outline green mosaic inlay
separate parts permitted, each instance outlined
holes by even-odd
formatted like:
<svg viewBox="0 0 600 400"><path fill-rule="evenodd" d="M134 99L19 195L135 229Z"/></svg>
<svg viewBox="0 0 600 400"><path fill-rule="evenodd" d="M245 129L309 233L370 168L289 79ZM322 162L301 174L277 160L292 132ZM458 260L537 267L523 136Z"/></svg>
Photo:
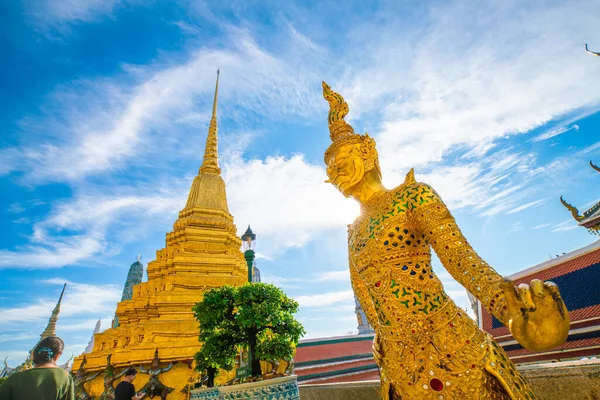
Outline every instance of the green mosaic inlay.
<svg viewBox="0 0 600 400"><path fill-rule="evenodd" d="M389 211L385 211L379 216L370 218L366 228L366 232L369 238L374 239L375 237L375 233L381 228L381 224L384 220L408 211L412 211L417 207L435 200L436 196L434 191L429 186L418 184L419 185L405 188L394 194Z"/></svg>

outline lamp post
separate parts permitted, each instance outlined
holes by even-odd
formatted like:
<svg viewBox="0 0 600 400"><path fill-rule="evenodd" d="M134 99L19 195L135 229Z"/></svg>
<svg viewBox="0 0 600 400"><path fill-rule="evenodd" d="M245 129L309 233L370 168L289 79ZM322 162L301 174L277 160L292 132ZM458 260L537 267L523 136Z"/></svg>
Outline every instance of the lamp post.
<svg viewBox="0 0 600 400"><path fill-rule="evenodd" d="M248 282L252 283L253 279L253 267L255 256L255 251L254 251L256 239L256 235L251 230L250 226L248 226L247 230L241 237L243 242L243 246L245 250L244 255L248 268Z"/></svg>
<svg viewBox="0 0 600 400"><path fill-rule="evenodd" d="M253 282L253 268L255 256L255 251L254 251L256 239L256 236L251 229L249 225L247 229L241 237L243 244L244 250L244 257L246 261L248 268L248 282L251 283ZM252 357L250 349L248 347L247 352L247 362L245 368L239 368L237 374L237 378L243 378L249 375L251 370L251 363Z"/></svg>

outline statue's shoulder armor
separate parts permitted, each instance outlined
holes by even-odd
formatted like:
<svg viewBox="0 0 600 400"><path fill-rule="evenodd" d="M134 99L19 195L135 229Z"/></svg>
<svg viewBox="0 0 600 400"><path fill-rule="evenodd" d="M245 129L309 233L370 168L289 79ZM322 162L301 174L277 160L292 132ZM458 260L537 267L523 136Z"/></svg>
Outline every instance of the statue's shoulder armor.
<svg viewBox="0 0 600 400"><path fill-rule="evenodd" d="M441 198L431 186L425 183L417 182L414 178L414 173L412 168L405 180L405 182L391 190L394 203L398 205L403 211L410 212L420 208L441 202Z"/></svg>

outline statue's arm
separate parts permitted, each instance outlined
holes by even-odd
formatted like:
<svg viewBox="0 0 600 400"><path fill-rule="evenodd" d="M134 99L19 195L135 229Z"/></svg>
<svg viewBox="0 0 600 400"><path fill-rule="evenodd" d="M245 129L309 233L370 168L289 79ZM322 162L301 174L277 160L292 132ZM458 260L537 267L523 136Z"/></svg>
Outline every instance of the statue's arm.
<svg viewBox="0 0 600 400"><path fill-rule="evenodd" d="M479 256L467 241L447 207L436 192L426 184L419 184L418 189L421 196L415 204L412 215L423 234L438 256L442 264L453 277L481 302L483 306L508 327L508 316L505 296L503 292L503 283L505 279L500 275Z"/></svg>
<svg viewBox="0 0 600 400"><path fill-rule="evenodd" d="M162 371L160 372L165 373L167 372L172 368L173 364L174 363L170 363L169 366L165 367L167 368L162 369Z"/></svg>
<svg viewBox="0 0 600 400"><path fill-rule="evenodd" d="M148 371L141 365L139 366L140 372L142 372L144 374L148 374Z"/></svg>
<svg viewBox="0 0 600 400"><path fill-rule="evenodd" d="M361 305L366 315L369 324L375 329L377 328L378 324L378 319L376 311L370 295L369 296L368 290L364 282L360 277L356 271L355 267L350 258L349 264L351 283L353 289L355 294L358 301Z"/></svg>

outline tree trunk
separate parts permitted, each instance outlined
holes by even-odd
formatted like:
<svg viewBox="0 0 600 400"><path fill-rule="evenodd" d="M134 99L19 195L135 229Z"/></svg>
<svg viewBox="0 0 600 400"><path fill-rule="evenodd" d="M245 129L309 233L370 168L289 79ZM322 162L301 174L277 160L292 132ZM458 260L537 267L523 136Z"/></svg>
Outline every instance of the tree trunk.
<svg viewBox="0 0 600 400"><path fill-rule="evenodd" d="M251 376L261 376L262 374L260 362L256 356L255 348L256 348L257 335L257 331L253 329L249 333L248 338L249 336L249 348L251 359L250 363L251 369Z"/></svg>
<svg viewBox="0 0 600 400"><path fill-rule="evenodd" d="M216 373L216 368L210 367L208 367L207 370L208 379L207 382L207 387L210 388L214 387L214 381Z"/></svg>

